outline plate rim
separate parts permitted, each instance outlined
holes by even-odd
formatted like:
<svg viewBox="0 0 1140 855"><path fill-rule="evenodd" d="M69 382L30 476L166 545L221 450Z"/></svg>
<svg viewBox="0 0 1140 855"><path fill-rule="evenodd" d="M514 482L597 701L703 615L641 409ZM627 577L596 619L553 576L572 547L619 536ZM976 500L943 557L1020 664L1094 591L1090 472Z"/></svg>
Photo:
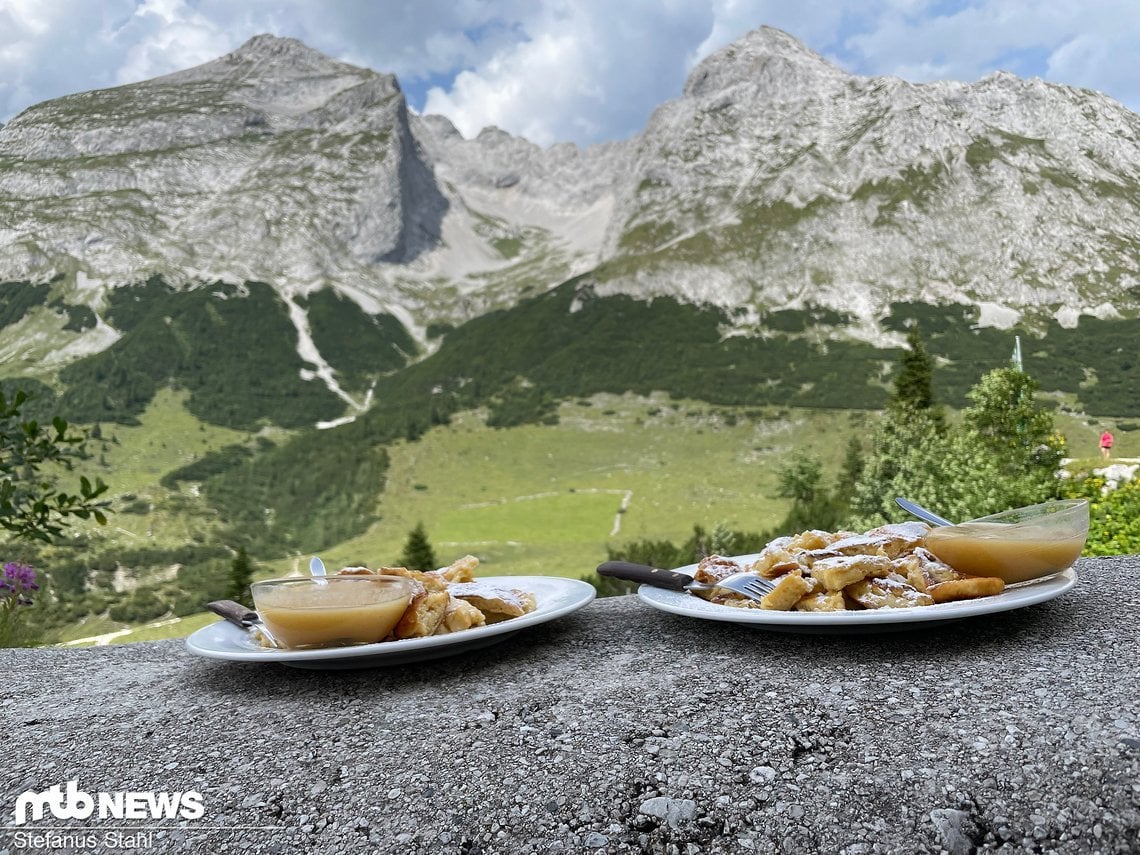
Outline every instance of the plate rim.
<svg viewBox="0 0 1140 855"><path fill-rule="evenodd" d="M381 642L356 646L302 650L222 648L215 645L206 646L204 642L222 627L230 627L236 634L243 631L222 619L200 628L185 638L185 647L191 654L207 658L250 663L275 663L337 661L364 658L401 658L415 653L453 646L459 651L468 642L495 636L509 634L563 617L588 605L598 595L594 586L583 580L566 577L516 576L477 577L477 581L501 584L509 582L521 587L517 580L540 580L544 585L554 581L570 599L550 609L543 609L541 602L535 611L512 619L443 635Z"/></svg>
<svg viewBox="0 0 1140 855"><path fill-rule="evenodd" d="M838 612L803 612L732 608L709 603L684 592L673 591L642 584L637 591L640 601L662 612L700 619L781 628L830 629L847 627L856 628L909 623L934 623L1014 610L1054 599L1074 587L1079 578L1073 565L1062 571L1039 580L1008 587L1000 594L984 597L925 606L874 609ZM730 558L740 563L756 561L759 552ZM699 565L695 563L678 568L676 572L691 573Z"/></svg>

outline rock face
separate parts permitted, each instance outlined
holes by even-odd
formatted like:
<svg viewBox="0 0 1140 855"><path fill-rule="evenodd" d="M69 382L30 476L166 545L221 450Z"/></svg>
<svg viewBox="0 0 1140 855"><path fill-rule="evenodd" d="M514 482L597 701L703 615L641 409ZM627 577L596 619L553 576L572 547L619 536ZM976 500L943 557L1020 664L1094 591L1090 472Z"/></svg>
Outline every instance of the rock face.
<svg viewBox="0 0 1140 855"><path fill-rule="evenodd" d="M754 326L768 309L816 306L839 309L862 320L869 335L892 300L977 304L985 322L1008 325L1028 311L1052 315L1070 327L1085 312L1107 317L1134 309L1140 226L1140 118L1104 95L999 73L975 83L922 83L849 75L777 29L760 28L694 68L681 96L657 108L642 135L581 150L567 143L545 149L491 127L468 141L443 117L411 115L394 77L331 60L293 40L259 35L231 54L193 69L114 89L77 94L34 106L0 129L0 281L53 279L66 300L100 307L100 291L160 273L174 282L262 280L290 295L331 284L369 310L398 312L414 330L435 319L458 322L589 272L599 293L660 294L736 308L741 327Z"/></svg>
<svg viewBox="0 0 1140 855"><path fill-rule="evenodd" d="M183 277L266 279L283 284L302 283L325 276L349 277L355 268L405 262L436 242L446 205L419 156L408 129L406 105L394 78L332 61L296 41L261 35L231 54L202 66L137 85L61 98L26 111L3 129L0 150L9 162L0 177L0 196L6 209L3 251L7 277L33 276L43 268L83 270L92 278L122 283L150 273L176 271Z"/></svg>
<svg viewBox="0 0 1140 855"><path fill-rule="evenodd" d="M731 288L737 301L779 306L818 303L873 318L889 300L992 303L1019 311L1029 306L1077 312L1118 298L1134 281L1128 260L1137 252L1139 118L1116 103L1093 93L997 73L972 85L945 83L914 85L894 78L861 78L845 74L782 33L762 29L707 59L693 71L683 97L660 107L639 142L636 163L607 236L610 253L636 249L651 254L654 288L708 297Z"/></svg>

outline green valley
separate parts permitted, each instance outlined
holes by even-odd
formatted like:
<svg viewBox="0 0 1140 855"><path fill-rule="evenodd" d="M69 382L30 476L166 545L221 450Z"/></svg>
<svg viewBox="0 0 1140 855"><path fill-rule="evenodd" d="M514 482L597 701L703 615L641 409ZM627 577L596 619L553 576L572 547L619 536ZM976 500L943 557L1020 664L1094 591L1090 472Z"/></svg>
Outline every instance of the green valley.
<svg viewBox="0 0 1140 855"><path fill-rule="evenodd" d="M441 561L469 552L480 556L486 572L584 575L606 556L606 548L635 540L685 540L696 525L759 533L781 522L791 502L779 497L778 470L809 455L833 478L849 436L866 440L884 403L901 346L859 341L844 314L813 308L761 312L758 325L745 329L731 312L659 298L647 303L624 296L601 296L586 277L453 328L435 328L436 348L425 356L394 316L370 313L327 290L288 300L258 283L176 291L157 279L112 293L103 316L119 333L112 345L30 379L25 362L15 361L3 385L31 387L37 418L55 411L92 429L90 472L109 483L115 511L108 526L79 525L67 541L47 547L9 544L9 555L49 571L56 602L48 621L61 641L195 614L204 601L224 595L233 555L244 546L264 576L290 572L317 551L332 564L396 562L410 529L423 522ZM1014 335L1021 335L1026 362L1075 455L1093 454L1101 427L1114 426L1121 457L1140 451L1133 439L1139 407L1127 344L1140 320L1081 318L1077 329L1034 317L1010 331L981 327L974 307L896 303L881 325L901 338L910 324L919 323L935 361L934 384L939 400L956 409L981 373L1008 362ZM0 337L18 335L32 316L39 325L72 323L69 312L50 312L53 290L18 284L0 290ZM302 357L298 313L324 367ZM187 626L175 621L146 631L176 633Z"/></svg>

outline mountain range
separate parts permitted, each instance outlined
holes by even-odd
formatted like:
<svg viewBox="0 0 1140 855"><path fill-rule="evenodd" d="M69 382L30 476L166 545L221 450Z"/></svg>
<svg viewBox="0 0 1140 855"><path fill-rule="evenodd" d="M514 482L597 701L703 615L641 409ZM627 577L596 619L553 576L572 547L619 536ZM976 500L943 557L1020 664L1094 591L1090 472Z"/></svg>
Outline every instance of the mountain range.
<svg viewBox="0 0 1140 855"><path fill-rule="evenodd" d="M294 40L261 35L211 63L139 83L64 97L31 107L0 128L0 283L0 353L8 374L35 378L60 392L78 418L123 418L172 377L197 390L200 416L225 423L335 423L367 409L379 379L445 351L454 333L477 321L496 338L469 347L492 349L527 325L581 327L581 307L642 313L664 300L728 359L771 345L746 379L777 390L759 400L870 406L881 405L887 366L915 319L932 335L944 376L958 398L978 372L978 356L1011 351L1013 331L1042 338L1047 387L1079 395L1101 373L1115 378L1081 401L1104 412L1132 412L1119 350L1087 343L1126 337L1140 305L1140 117L1100 93L997 73L971 84L850 75L781 31L764 26L697 64L679 97L659 106L640 135L583 149L565 143L543 148L493 127L466 140L445 117L412 113L394 76L335 61ZM225 417L201 403L213 358L224 362L263 338L264 357L243 382L283 368L290 375L280 394L295 399L303 379L305 419L268 407ZM485 396L536 382L538 349L497 370ZM652 375L644 383L675 392L706 389L715 399L726 368L715 359L717 381L695 379L682 390ZM655 344L623 322L611 332L630 341L614 358ZM183 330L180 350L154 351L164 327ZM819 394L830 375L858 393ZM215 339L212 357L202 354L202 337ZM92 380L107 400L92 400Z"/></svg>

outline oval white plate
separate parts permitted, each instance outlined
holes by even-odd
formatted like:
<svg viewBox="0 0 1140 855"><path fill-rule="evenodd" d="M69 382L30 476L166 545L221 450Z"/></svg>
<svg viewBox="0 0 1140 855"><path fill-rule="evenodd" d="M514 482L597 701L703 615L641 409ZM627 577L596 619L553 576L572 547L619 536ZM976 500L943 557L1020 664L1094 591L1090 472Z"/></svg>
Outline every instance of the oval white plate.
<svg viewBox="0 0 1140 855"><path fill-rule="evenodd" d="M560 618L582 608L594 599L596 593L593 586L584 581L557 577L523 576L486 577L480 580L534 592L537 603L535 611L513 619L445 635L392 641L348 647L307 650L282 650L262 648L251 639L249 633L226 621L220 621L196 631L186 639L186 648L195 655L238 662L267 663L314 669L340 669L396 665L444 657L494 644L525 628Z"/></svg>
<svg viewBox="0 0 1140 855"><path fill-rule="evenodd" d="M895 631L915 628L915 624L932 625L1016 609L1050 600L1063 594L1076 584L1077 576L1073 567L1045 579L1010 587L998 595L921 607L869 609L860 611L820 612L776 611L729 607L708 602L691 594L643 585L637 591L642 601L659 610L684 616L752 625L774 631L816 633L849 633ZM754 554L732 559L745 566L755 561L758 555ZM691 575L698 565L694 564L677 570Z"/></svg>

